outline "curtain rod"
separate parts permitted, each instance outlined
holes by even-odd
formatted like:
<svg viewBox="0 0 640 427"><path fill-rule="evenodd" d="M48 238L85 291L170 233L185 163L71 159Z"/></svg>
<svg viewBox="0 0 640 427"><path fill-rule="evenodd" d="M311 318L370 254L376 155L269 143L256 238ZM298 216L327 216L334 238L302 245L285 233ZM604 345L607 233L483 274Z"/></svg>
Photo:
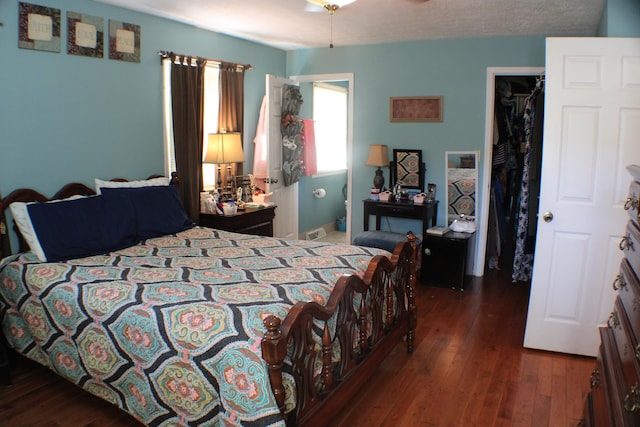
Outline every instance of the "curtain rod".
<svg viewBox="0 0 640 427"><path fill-rule="evenodd" d="M242 64L229 62L216 59L203 58L210 62L214 62L218 64L221 64L225 62L233 65L237 67L246 71L251 70L253 67L249 64ZM201 58L193 55L175 54L174 52L166 51L158 51L157 54L164 58L168 58L174 55L179 56L186 57Z"/></svg>

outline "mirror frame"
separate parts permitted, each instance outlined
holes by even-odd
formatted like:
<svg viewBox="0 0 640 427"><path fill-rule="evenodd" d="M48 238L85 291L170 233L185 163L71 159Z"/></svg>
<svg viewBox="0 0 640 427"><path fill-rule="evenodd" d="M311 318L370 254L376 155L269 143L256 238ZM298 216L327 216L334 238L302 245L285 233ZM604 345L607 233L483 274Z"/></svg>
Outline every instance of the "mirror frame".
<svg viewBox="0 0 640 427"><path fill-rule="evenodd" d="M450 170L454 169L462 171L469 170L473 170L473 172L464 173L458 173L455 182L469 181L473 177L473 192L465 191L460 191L458 186L455 187L460 195L456 200L460 198L472 198L473 202L473 215L464 214L467 218L472 216L475 220L478 216L478 183L479 175L478 170L479 166L480 151L445 151L445 163L446 205L445 203L447 227L460 214L454 210L452 214L450 210L450 200L453 193L451 189L450 176ZM460 160L460 167L452 168L449 165L449 159L451 154ZM471 167L467 167L471 164L462 165L463 159L469 156L476 156ZM470 187L468 183L463 183L464 186Z"/></svg>
<svg viewBox="0 0 640 427"><path fill-rule="evenodd" d="M416 189L420 191L424 191L425 172L425 166L422 160L422 150L406 149L393 149L393 157L390 163L390 184L392 188L395 184L399 182L402 189ZM407 176L411 177L409 183L406 182Z"/></svg>

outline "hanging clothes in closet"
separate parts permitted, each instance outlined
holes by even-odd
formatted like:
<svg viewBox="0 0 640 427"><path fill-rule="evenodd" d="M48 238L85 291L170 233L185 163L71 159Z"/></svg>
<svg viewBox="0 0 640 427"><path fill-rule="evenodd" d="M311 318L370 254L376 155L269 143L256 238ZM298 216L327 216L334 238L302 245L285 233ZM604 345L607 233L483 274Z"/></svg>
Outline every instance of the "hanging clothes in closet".
<svg viewBox="0 0 640 427"><path fill-rule="evenodd" d="M497 78L496 85L494 120L494 141L492 155L492 173L487 250L486 254L488 268L493 269L500 269L500 267L512 262L513 248L513 219L515 215L516 199L519 189L522 155L520 151L520 143L524 140L523 123L523 96L513 94L511 78ZM520 81L517 87L522 88L524 82Z"/></svg>
<svg viewBox="0 0 640 427"><path fill-rule="evenodd" d="M534 90L525 100L524 113L524 157L520 190L517 201L518 207L516 214L516 234L512 276L512 281L527 281L531 280L534 252L538 205L538 191L542 142L542 131L544 88L544 77L539 77Z"/></svg>

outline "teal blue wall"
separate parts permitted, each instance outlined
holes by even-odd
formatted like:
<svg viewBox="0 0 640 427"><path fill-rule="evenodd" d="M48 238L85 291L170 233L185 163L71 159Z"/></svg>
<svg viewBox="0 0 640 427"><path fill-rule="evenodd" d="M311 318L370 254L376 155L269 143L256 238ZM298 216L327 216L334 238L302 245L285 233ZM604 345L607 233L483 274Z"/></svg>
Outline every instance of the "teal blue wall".
<svg viewBox="0 0 640 427"><path fill-rule="evenodd" d="M347 173L343 172L324 176L303 177L300 181L299 186L299 231L304 232L321 226L333 222L337 219L345 217L346 213L345 208L345 198L343 194L343 188L347 183ZM315 198L312 191L321 187L326 190L326 197L322 198Z"/></svg>
<svg viewBox="0 0 640 427"><path fill-rule="evenodd" d="M619 37L640 37L640 0L608 0L604 8L598 32L598 36Z"/></svg>
<svg viewBox="0 0 640 427"><path fill-rule="evenodd" d="M438 211L439 223L444 224L444 198L445 150L481 150L481 163L484 158L487 67L535 67L544 66L545 37L520 37L514 38L456 39L346 47L308 49L287 53L287 74L292 75L354 72L354 87L354 123L352 231L356 233L363 229L362 208L361 200L368 196L374 169L364 165L370 144L388 144L390 152L394 148L421 149L426 166L426 182L434 182L438 188L437 196L442 202ZM443 123L390 123L389 118L389 97L410 95L440 95L444 97ZM411 221L393 221L383 224L384 229L390 227L393 231L420 230ZM387 183L389 170L385 169Z"/></svg>
<svg viewBox="0 0 640 427"><path fill-rule="evenodd" d="M288 75L354 72L355 78L353 231L362 230L362 207L359 201L368 195L373 169L364 165L369 144L385 143L391 148L422 148L427 169L426 182L437 183L441 200L444 186L444 152L448 150L481 150L481 163L484 157L486 67L544 66L544 37L533 37L441 40L348 47L309 49L288 52L218 34L175 22L86 0L46 0L43 5L61 8L64 21L67 10L105 17L105 29L109 18L141 25L141 64L66 55L66 35L63 30L61 54L17 48L18 0L0 1L0 46L4 66L0 70L0 193L5 194L19 186L30 186L49 195L71 179L91 183L94 177L108 178L116 176L134 179L163 171L161 96L161 69L157 51L167 50L254 65L245 78L245 171L251 170L255 126L264 89L264 74ZM444 121L440 123L389 123L389 96L440 95L444 96ZM634 36L639 30L637 0L609 0L603 22L607 35ZM444 218L444 205L439 208L440 223ZM310 181L307 190L317 188L316 181ZM342 197L340 184L332 192ZM315 206L312 199L305 206Z"/></svg>
<svg viewBox="0 0 640 427"><path fill-rule="evenodd" d="M63 20L62 53L18 49L18 0L0 1L0 49L3 65L0 69L0 193L4 195L20 186L33 187L49 196L63 184L73 180L91 184L95 177L105 178L120 177L136 179L163 172L161 93L161 69L158 51L165 50L254 65L254 69L245 74L245 127L244 142L248 168L252 164L253 142L256 122L264 90L265 73L285 75L286 52L155 17L109 6L88 0L42 1L37 4L61 9ZM66 55L66 11L80 12L105 18L105 30L110 19L141 25L141 63L130 63L108 59L108 48L103 59Z"/></svg>

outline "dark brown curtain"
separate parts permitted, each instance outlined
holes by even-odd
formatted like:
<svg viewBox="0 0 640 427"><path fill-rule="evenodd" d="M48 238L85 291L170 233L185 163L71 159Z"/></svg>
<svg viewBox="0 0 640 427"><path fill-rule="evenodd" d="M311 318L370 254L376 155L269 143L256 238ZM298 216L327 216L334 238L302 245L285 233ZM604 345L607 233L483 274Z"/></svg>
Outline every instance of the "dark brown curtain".
<svg viewBox="0 0 640 427"><path fill-rule="evenodd" d="M187 213L194 221L198 223L199 211L199 194L202 187L203 130L204 68L206 64L206 59L172 55L171 83L174 143L176 168L180 181L180 186L184 204Z"/></svg>
<svg viewBox="0 0 640 427"><path fill-rule="evenodd" d="M244 68L238 67L237 64L221 62L220 67L220 105L218 125L219 131L234 132L240 132L242 137L244 137L243 128L244 106ZM242 163L232 165L232 174L237 175L241 175L243 171ZM223 182L226 182L226 176L223 176ZM224 175L227 171L222 171Z"/></svg>

